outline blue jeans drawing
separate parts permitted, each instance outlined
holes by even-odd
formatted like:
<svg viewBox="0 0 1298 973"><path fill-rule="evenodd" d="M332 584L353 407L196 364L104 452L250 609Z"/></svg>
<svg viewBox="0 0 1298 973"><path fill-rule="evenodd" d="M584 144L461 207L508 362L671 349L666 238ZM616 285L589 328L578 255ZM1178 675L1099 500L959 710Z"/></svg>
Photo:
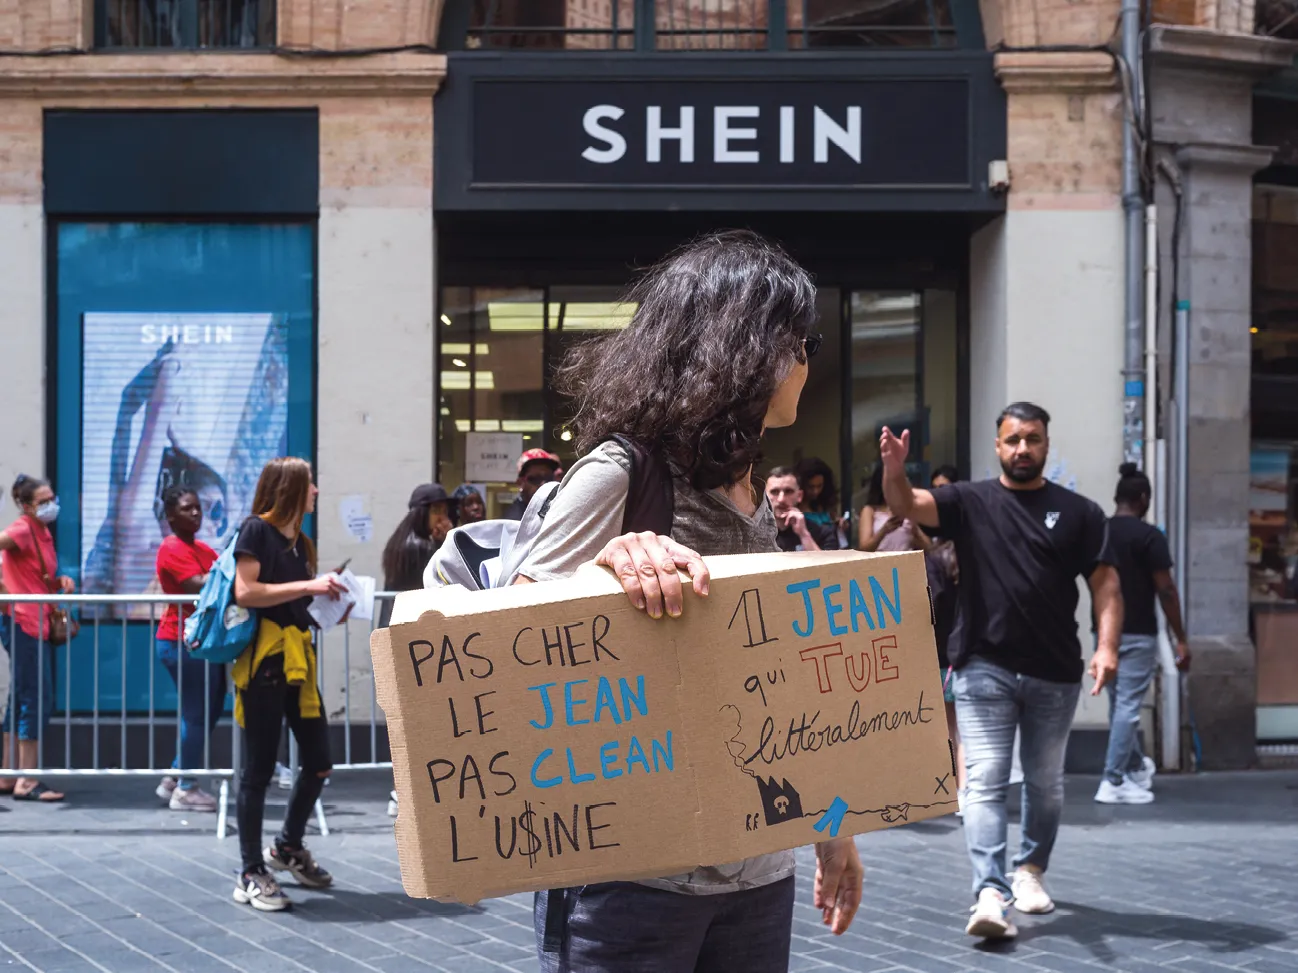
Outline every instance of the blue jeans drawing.
<svg viewBox="0 0 1298 973"><path fill-rule="evenodd" d="M562 943L555 953L539 949L545 937L550 892L538 892L534 900L534 919L541 973L786 973L789 967L795 883L793 876L758 888L707 895L688 895L625 882L595 884L566 890L561 928L554 931Z"/></svg>
<svg viewBox="0 0 1298 973"><path fill-rule="evenodd" d="M1123 634L1119 648L1119 663L1116 680L1107 685L1110 703L1110 731L1106 757L1105 776L1113 784L1120 784L1125 774L1141 768L1144 756L1140 738L1140 713L1142 704L1152 681L1158 658L1158 636Z"/></svg>
<svg viewBox="0 0 1298 973"><path fill-rule="evenodd" d="M1063 782L1065 750L1081 687L1073 683L1058 683L1016 674L975 656L954 676L957 716L966 753L967 785L965 795L964 832L973 870L973 896L986 887L996 888L1009 900L1012 894L1006 871L1007 819L1006 799L1016 727L1020 732L1020 754L1024 774L1021 846L1012 866L1032 865L1046 870L1062 814L1064 789Z"/></svg>
<svg viewBox="0 0 1298 973"><path fill-rule="evenodd" d="M179 700L179 729L178 752L172 768L196 769L208 766L205 757L205 741L223 712L226 695L226 671L224 666L213 666L194 658L188 652L180 651L178 664L178 647L176 641L155 639L156 656L177 685ZM192 777L181 777L177 786L187 791L197 785Z"/></svg>
<svg viewBox="0 0 1298 973"><path fill-rule="evenodd" d="M49 723L54 705L54 679L52 663L53 645L27 634L21 627L14 625L10 649L11 698L4 731L17 734L18 739L26 741L39 740Z"/></svg>

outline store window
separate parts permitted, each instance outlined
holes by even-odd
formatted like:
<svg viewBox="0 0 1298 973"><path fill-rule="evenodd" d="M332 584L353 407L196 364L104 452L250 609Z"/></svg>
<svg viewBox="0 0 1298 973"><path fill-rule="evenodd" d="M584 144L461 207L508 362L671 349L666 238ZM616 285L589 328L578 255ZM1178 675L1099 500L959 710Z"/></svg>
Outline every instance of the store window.
<svg viewBox="0 0 1298 973"><path fill-rule="evenodd" d="M275 0L95 0L95 44L96 48L129 49L226 49L269 48L275 44Z"/></svg>
<svg viewBox="0 0 1298 973"><path fill-rule="evenodd" d="M55 469L64 511L57 524L58 547L65 561L77 560L82 590L91 595L158 591L153 563L166 530L161 497L171 485L193 486L205 513L201 538L219 550L228 543L250 509L260 468L276 455L314 456L314 225L66 223L54 224ZM127 710L147 707L152 654L149 609L103 609L98 633L100 708L118 709L124 684ZM72 684L73 709L88 709L93 702L93 675L83 667ZM161 706L171 688L165 680L157 686ZM94 636L88 625L81 639Z"/></svg>
<svg viewBox="0 0 1298 973"><path fill-rule="evenodd" d="M1276 186L1258 186L1254 198L1254 280L1251 328L1251 417L1249 573L1253 631L1257 652L1259 736L1298 737L1298 275L1298 189Z"/></svg>
<svg viewBox="0 0 1298 973"><path fill-rule="evenodd" d="M856 0L624 0L472 0L463 46L469 49L502 48L543 50L706 51L775 51L835 48L866 48L870 49L982 47L976 9L970 5L964 22L958 25L949 0L894 0L884 3ZM460 46L450 31L452 48Z"/></svg>
<svg viewBox="0 0 1298 973"><path fill-rule="evenodd" d="M620 289L599 287L501 288L449 287L442 289L440 320L439 480L449 491L464 483L472 484L486 500L489 518L497 515L516 498L516 462L525 450L541 447L559 456L566 467L577 458L567 403L548 380L572 343L628 326L634 308L619 301Z"/></svg>

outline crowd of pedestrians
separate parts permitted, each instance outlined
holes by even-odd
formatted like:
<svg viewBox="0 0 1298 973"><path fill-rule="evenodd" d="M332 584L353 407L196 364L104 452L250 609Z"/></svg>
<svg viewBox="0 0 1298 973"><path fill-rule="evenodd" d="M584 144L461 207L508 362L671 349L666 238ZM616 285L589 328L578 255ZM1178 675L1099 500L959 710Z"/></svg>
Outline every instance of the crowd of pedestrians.
<svg viewBox="0 0 1298 973"><path fill-rule="evenodd" d="M949 465L932 470L927 487L912 486L910 432L884 428L861 510L842 512L834 470L817 457L760 471L765 430L792 425L821 338L815 331L815 290L806 272L778 248L752 233L723 233L688 244L645 275L631 296L637 309L630 327L573 349L557 378L573 403L580 458L565 471L561 457L538 448L525 451L517 463L517 497L499 516L521 521L539 490L560 480L515 583L564 579L591 560L613 569L634 606L656 618L684 611L681 571L706 595L708 555L854 548L869 552L922 551L925 555L974 899L966 931L977 938L1014 937L1013 911L1039 915L1055 908L1045 882L1063 811L1064 751L1087 671L1092 694L1109 693L1112 729L1096 802L1134 805L1153 801L1154 764L1140 746L1140 710L1157 666L1159 602L1182 669L1190 658L1166 539L1146 522L1151 484L1133 465L1121 467L1113 513L1045 478L1051 416L1032 402L1011 403L995 422L999 477L970 483ZM337 573L321 573L314 544L302 528L319 494L310 464L288 456L267 464L234 543L236 606L256 614L256 636L228 669L193 659L181 640L190 607L168 607L155 633L156 658L177 686L178 736L173 772L158 785L157 794L178 812L216 809L192 773L209 764L211 733L233 689L233 718L243 729L237 808L241 862L233 898L262 911L289 907L279 876L319 889L333 880L303 843L306 824L332 768L328 721L318 690L311 599L345 593ZM539 892L534 915L540 965L549 971L787 970L795 894L791 851L741 861L703 863L687 874ZM69 637L67 617L41 604L15 604L0 624L14 682L0 766L38 768L38 741L53 709L53 646ZM422 588L426 568L455 526L486 520L489 505L477 486L418 485L382 553L383 587L390 592ZM70 593L49 529L60 509L48 482L21 476L12 491L22 515L0 534L4 584L14 593ZM204 512L194 489L174 487L162 499L169 534L157 552L156 574L163 593L189 596L203 590L219 554L198 539ZM819 843L814 904L835 934L852 925L864 873L853 838ZM281 830L266 846L261 841L266 790L276 770L284 723L296 739L300 763ZM1017 738L1023 775L1020 846L1007 862L1007 797ZM50 802L64 798L30 775L0 782L15 799ZM1080 578L1091 591L1094 647L1087 663L1076 620ZM654 504L642 502L649 479L668 486Z"/></svg>

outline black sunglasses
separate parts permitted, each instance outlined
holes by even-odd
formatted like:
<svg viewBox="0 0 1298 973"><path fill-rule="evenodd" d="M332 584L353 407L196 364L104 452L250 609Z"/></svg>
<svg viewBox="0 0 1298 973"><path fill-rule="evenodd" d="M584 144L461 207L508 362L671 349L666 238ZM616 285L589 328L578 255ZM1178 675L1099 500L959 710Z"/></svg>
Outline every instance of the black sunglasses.
<svg viewBox="0 0 1298 973"><path fill-rule="evenodd" d="M803 339L804 343L804 347L808 358L815 356L821 347L823 342L823 336L819 334L809 334Z"/></svg>

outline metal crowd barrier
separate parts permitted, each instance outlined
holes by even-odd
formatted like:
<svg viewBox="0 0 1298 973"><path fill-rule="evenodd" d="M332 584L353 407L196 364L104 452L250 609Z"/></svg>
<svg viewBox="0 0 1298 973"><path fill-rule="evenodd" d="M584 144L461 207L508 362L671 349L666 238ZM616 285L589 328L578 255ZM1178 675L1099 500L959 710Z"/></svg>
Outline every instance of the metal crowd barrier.
<svg viewBox="0 0 1298 973"><path fill-rule="evenodd" d="M217 726L204 736L203 767L171 767L173 754L179 763L181 700L185 688L184 667L179 665L173 703L159 708L159 697L170 695L171 682L157 657L155 633L167 605L195 605L198 596L144 595L0 595L0 627L8 650L0 667L0 677L7 675L3 729L9 731L11 714L16 728L17 677L26 675L21 658L15 666L16 639L23 634L12 612L14 606L33 603L64 609L81 623L75 638L56 644L41 636L36 641L36 681L36 766L19 768L17 733L9 734L0 748L0 778L49 775L77 778L147 777L208 778L217 783L217 837L227 836L232 783L237 781L241 764L241 731L233 719L231 680ZM396 593L376 592L372 620L351 620L325 632L314 632L318 684L323 710L330 724L334 771L392 768L386 756L386 724L380 719L368 642L383 607L393 601ZM216 669L208 666L204 673L204 726L210 724L210 681ZM288 767L295 775L298 769L296 742L285 728L280 740L288 739ZM230 766L213 766L214 741L226 743ZM54 679L53 704L46 720L46 678ZM316 818L322 834L329 834L322 803L317 803ZM159 729L174 729L171 745L160 747ZM100 706L106 690L116 690L117 706ZM358 668L353 671L353 628L357 635ZM61 732L62 740L51 740L50 729ZM177 659L186 651L177 643Z"/></svg>

